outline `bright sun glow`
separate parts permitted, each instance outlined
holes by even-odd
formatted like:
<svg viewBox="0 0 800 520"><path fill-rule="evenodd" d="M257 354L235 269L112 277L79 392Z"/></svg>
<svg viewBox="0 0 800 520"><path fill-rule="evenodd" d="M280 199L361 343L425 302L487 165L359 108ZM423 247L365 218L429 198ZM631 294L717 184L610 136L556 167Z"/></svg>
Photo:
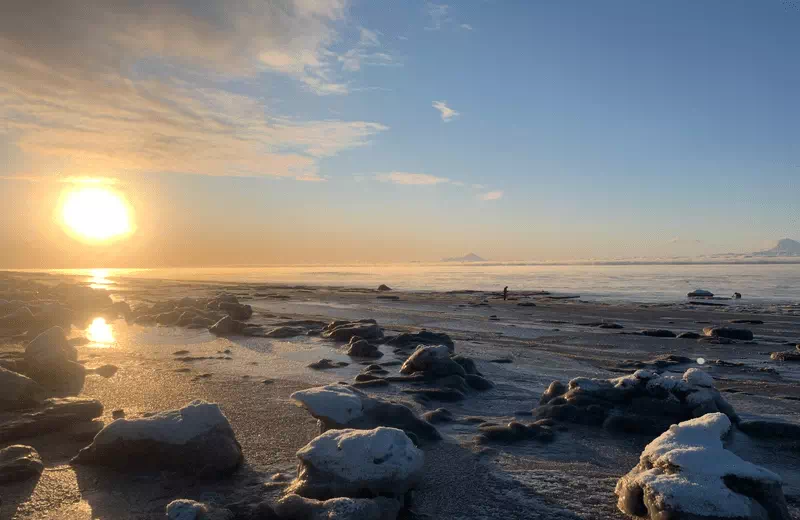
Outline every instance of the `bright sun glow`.
<svg viewBox="0 0 800 520"><path fill-rule="evenodd" d="M81 186L67 192L64 198L61 215L67 230L75 234L79 238L94 241L102 241L126 235L133 231L131 208L123 196L117 192L101 186Z"/></svg>
<svg viewBox="0 0 800 520"><path fill-rule="evenodd" d="M108 324L104 318L95 318L86 331L86 336L91 342L103 344L105 345L114 343L112 328L110 324Z"/></svg>

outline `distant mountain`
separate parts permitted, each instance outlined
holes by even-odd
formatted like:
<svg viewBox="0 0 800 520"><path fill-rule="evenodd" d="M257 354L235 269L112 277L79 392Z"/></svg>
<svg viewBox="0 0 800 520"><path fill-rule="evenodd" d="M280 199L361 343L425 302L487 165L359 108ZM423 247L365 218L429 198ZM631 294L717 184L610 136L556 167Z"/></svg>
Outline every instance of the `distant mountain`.
<svg viewBox="0 0 800 520"><path fill-rule="evenodd" d="M787 238L779 240L773 248L763 251L753 253L754 256L779 257L791 257L800 256L800 242Z"/></svg>
<svg viewBox="0 0 800 520"><path fill-rule="evenodd" d="M469 254L459 257L444 258L440 261L445 262L483 262L487 260L473 253L469 253Z"/></svg>

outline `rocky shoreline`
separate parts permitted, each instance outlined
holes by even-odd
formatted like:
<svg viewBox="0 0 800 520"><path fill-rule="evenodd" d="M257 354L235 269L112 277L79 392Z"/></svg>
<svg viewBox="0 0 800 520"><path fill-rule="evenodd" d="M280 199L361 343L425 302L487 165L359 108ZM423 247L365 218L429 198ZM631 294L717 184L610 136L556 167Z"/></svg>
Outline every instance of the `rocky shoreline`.
<svg viewBox="0 0 800 520"><path fill-rule="evenodd" d="M17 518L317 519L474 518L505 516L511 518L729 518L733 496L748 518L797 519L800 498L799 445L800 392L793 348L800 336L800 319L781 313L746 313L676 302L674 306L603 305L536 292L506 302L488 293L400 293L383 286L376 291L175 283L117 293L66 280L3 273L0 288L0 517ZM712 425L718 431L695 448L675 448L663 436ZM676 452L711 449L717 458L733 461L721 474L715 464L682 463ZM100 318L118 333L114 341L104 344L89 337L92 324ZM662 484L671 480L710 488L701 504L680 486ZM588 493L574 496L592 482Z"/></svg>

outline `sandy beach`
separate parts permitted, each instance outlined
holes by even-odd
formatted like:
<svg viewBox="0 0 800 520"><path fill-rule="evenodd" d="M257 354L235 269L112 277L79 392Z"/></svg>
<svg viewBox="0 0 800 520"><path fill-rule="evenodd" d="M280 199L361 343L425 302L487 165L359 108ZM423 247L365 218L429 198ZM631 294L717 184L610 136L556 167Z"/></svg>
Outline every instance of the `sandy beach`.
<svg viewBox="0 0 800 520"><path fill-rule="evenodd" d="M455 344L455 354L471 358L484 378L494 383L490 390L468 392L463 400L445 402L408 393L420 384L397 382L361 389L370 395L403 403L419 414L446 407L453 419L435 424L443 440L421 445L425 455L424 476L414 492L406 517L445 519L514 518L622 519L614 492L616 481L635 466L642 450L655 435L613 432L584 424L557 424L552 442L479 442L480 425L528 421L547 387L555 380L566 382L576 377L615 378L645 367L679 375L691 367L706 372L743 421L768 420L800 425L799 364L772 360L770 352L792 350L800 341L798 305L773 306L743 302L722 307L691 304L687 299L664 304L598 303L567 295L512 292L508 300L489 292L406 292L357 289L140 280L123 292L110 291L113 300L125 300L130 306L228 293L254 310L248 322L270 330L287 322L374 319L387 337L423 330L447 334ZM176 498L188 498L222 506L256 500L277 501L296 472L296 452L319 433L317 421L288 397L297 390L339 382L352 383L368 364L381 363L391 377L407 357L385 343L378 346L384 356L374 361L346 356L343 343L312 335L277 338L212 335L208 330L164 325L145 325L119 318L107 320L112 340L78 345L78 357L87 369L109 364L119 368L111 377L88 375L79 396L98 399L105 406L101 419L108 425L117 409L129 417L178 408L197 398L218 403L230 422L244 453L244 464L226 479L207 481L166 472L131 472L71 464L70 459L88 443L57 432L12 440L36 448L46 467L38 479L0 486L0 519L163 519L165 506ZM779 474L792 518L800 518L800 448L796 437L750 435L737 431L725 446L744 459ZM753 332L753 341L716 342L639 334L646 329L701 333L708 326L742 327ZM2 359L10 359L24 351L28 336L2 337ZM324 358L349 365L326 370L312 370L306 365ZM87 331L73 325L69 337L83 337ZM665 364L654 363L671 355L678 361ZM749 324L730 324L742 320L756 320ZM0 422L14 415L6 411Z"/></svg>

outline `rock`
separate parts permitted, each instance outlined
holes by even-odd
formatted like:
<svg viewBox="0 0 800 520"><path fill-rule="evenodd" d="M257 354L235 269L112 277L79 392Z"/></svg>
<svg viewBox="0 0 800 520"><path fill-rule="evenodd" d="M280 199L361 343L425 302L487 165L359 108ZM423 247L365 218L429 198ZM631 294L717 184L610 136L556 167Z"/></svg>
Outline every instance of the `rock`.
<svg viewBox="0 0 800 520"><path fill-rule="evenodd" d="M431 424L418 418L413 411L404 405L372 397L351 386L345 385L330 385L295 392L290 396L293 400L307 409L311 415L320 421L321 432L333 429L353 428L358 429L371 429L381 426L396 428L412 433L425 440L438 440L442 437Z"/></svg>
<svg viewBox="0 0 800 520"><path fill-rule="evenodd" d="M228 335L233 334L235 329L234 320L230 316L226 316L222 318L209 328L209 332L215 335L220 336L224 336Z"/></svg>
<svg viewBox="0 0 800 520"><path fill-rule="evenodd" d="M339 497L375 497L380 496L401 497L418 483L422 476L424 455L403 431L395 428L379 427L371 430L346 429L329 431L318 436L296 453L299 460L298 475L287 491L307 498L324 499Z"/></svg>
<svg viewBox="0 0 800 520"><path fill-rule="evenodd" d="M725 338L735 340L750 341L754 338L752 331L745 329L741 329L725 327L706 327L703 331L706 336L710 337Z"/></svg>
<svg viewBox="0 0 800 520"><path fill-rule="evenodd" d="M305 498L295 494L289 494L277 502L275 506L275 512L278 518L296 520L395 520L400 510L401 505L398 500L382 497L372 499L339 497L323 501Z"/></svg>
<svg viewBox="0 0 800 520"><path fill-rule="evenodd" d="M347 355L355 357L378 358L382 357L383 353L375 345L371 344L367 341L356 336L350 338L348 346Z"/></svg>
<svg viewBox="0 0 800 520"><path fill-rule="evenodd" d="M494 359L490 359L489 362L499 364L509 364L513 363L513 360L509 358L498 358Z"/></svg>
<svg viewBox="0 0 800 520"><path fill-rule="evenodd" d="M388 286L384 284L381 284L377 289L377 291L383 292L386 291L391 291L392 289Z"/></svg>
<svg viewBox="0 0 800 520"><path fill-rule="evenodd" d="M467 374L465 377L466 383L472 388L476 390L482 391L489 390L494 388L494 384L487 379L478 375L472 374Z"/></svg>
<svg viewBox="0 0 800 520"><path fill-rule="evenodd" d="M30 407L38 404L45 393L44 388L30 378L4 368L0 367L0 405L0 411L16 410Z"/></svg>
<svg viewBox="0 0 800 520"><path fill-rule="evenodd" d="M536 304L533 302L520 302L516 304L521 307L536 307Z"/></svg>
<svg viewBox="0 0 800 520"><path fill-rule="evenodd" d="M323 330L321 335L326 338L346 342L355 336L367 340L379 339L383 337L383 331L373 319L366 319L365 320L351 321L338 320L330 323Z"/></svg>
<svg viewBox="0 0 800 520"><path fill-rule="evenodd" d="M687 357L670 354L666 354L657 357L651 360L643 361L632 361L628 360L617 364L621 368L633 368L640 369L644 368L655 369L659 369L692 363L695 361Z"/></svg>
<svg viewBox="0 0 800 520"><path fill-rule="evenodd" d="M699 339L703 336L695 332L690 332L692 331L688 332L685 332L678 334L677 338L682 339Z"/></svg>
<svg viewBox="0 0 800 520"><path fill-rule="evenodd" d="M559 382L553 382L541 399L542 405L534 411L538 417L599 426L612 431L657 435L663 432L672 424L713 412L722 412L728 415L734 422L738 422L738 417L731 406L714 387L714 382L710 375L697 368L689 368L681 378L669 375L661 375L649 370L637 370L634 374L609 380L582 378L572 379L563 395L564 385Z"/></svg>
<svg viewBox="0 0 800 520"><path fill-rule="evenodd" d="M38 335L26 346L25 357L28 375L47 389L66 395L79 393L83 386L86 371L84 367L76 362L77 358L77 350L67 340L63 329L57 327L52 327Z"/></svg>
<svg viewBox="0 0 800 520"><path fill-rule="evenodd" d="M91 442L98 432L102 430L104 426L104 423L102 419L97 419L90 421L77 423L68 427L60 432L59 435L72 440L79 441L84 441Z"/></svg>
<svg viewBox="0 0 800 520"><path fill-rule="evenodd" d="M316 370L323 370L336 368L340 368L349 364L345 362L335 362L326 358L320 360L307 365L309 369L310 368Z"/></svg>
<svg viewBox="0 0 800 520"><path fill-rule="evenodd" d="M764 324L764 321L759 319L734 319L729 321L731 322L729 323L736 324L746 324L759 325Z"/></svg>
<svg viewBox="0 0 800 520"><path fill-rule="evenodd" d="M227 509L216 508L207 504L186 499L178 499L169 503L166 507L166 515L168 520L233 520L235 517L233 513Z"/></svg>
<svg viewBox="0 0 800 520"><path fill-rule="evenodd" d="M563 382L557 380L552 382L545 391L540 398L539 404L544 405L548 404L551 400L557 397L564 395L569 389Z"/></svg>
<svg viewBox="0 0 800 520"><path fill-rule="evenodd" d="M74 463L114 467L121 469L143 468L173 470L204 477L215 477L229 473L238 467L242 460L241 448L229 423L217 404L196 400L179 410L165 411L144 418L115 420L98 433L91 445L85 448L73 459Z"/></svg>
<svg viewBox="0 0 800 520"><path fill-rule="evenodd" d="M117 409L112 411L112 419L116 420L117 419L123 418L127 415L123 409Z"/></svg>
<svg viewBox="0 0 800 520"><path fill-rule="evenodd" d="M479 434L475 439L477 443L482 444L492 441L496 441L510 443L531 439L535 439L544 442L548 442L554 440L554 434L550 426L550 422L545 419L527 425L516 421L512 421L505 426L492 425L488 424L484 426L479 427Z"/></svg>
<svg viewBox="0 0 800 520"><path fill-rule="evenodd" d="M404 333L388 339L386 343L393 347L402 349L409 348L415 348L421 345L446 345L451 352L454 352L454 342L447 334L428 331L424 329L417 333Z"/></svg>
<svg viewBox="0 0 800 520"><path fill-rule="evenodd" d="M307 329L300 327L285 326L281 326L271 330L264 335L264 337L271 338L286 338L298 336L307 334Z"/></svg>
<svg viewBox="0 0 800 520"><path fill-rule="evenodd" d="M384 387L389 386L390 382L385 379L381 378L377 378L377 379L365 381L358 381L354 382L352 386L359 388L367 388Z"/></svg>
<svg viewBox="0 0 800 520"><path fill-rule="evenodd" d="M400 370L401 374L411 374L417 372L421 372L430 377L442 377L455 374L464 377L466 373L462 366L450 358L450 351L446 345L440 345L436 346L420 346L414 352L403 364Z"/></svg>
<svg viewBox="0 0 800 520"><path fill-rule="evenodd" d="M697 289L687 294L687 297L692 298L710 298L714 296L715 295L711 292L707 290L701 289Z"/></svg>
<svg viewBox="0 0 800 520"><path fill-rule="evenodd" d="M0 419L0 442L46 434L68 428L78 423L89 422L103 414L103 404L94 399L70 397L72 398L54 398L45 400L39 408L23 414L15 414L6 420Z"/></svg>
<svg viewBox="0 0 800 520"><path fill-rule="evenodd" d="M90 372L101 376L105 378L109 378L116 374L119 369L116 365L106 364L99 367L92 369Z"/></svg>
<svg viewBox="0 0 800 520"><path fill-rule="evenodd" d="M669 518L685 518L695 520L747 519L790 520L780 476L744 460L723 447L722 440L731 430L731 420L723 413L711 413L673 426L645 447L638 465L618 481L616 488L619 509L629 515L657 520Z"/></svg>
<svg viewBox="0 0 800 520"><path fill-rule="evenodd" d="M436 423L451 422L455 419L454 418L453 413L448 410L444 408L437 408L436 410L430 411L423 414L423 418L427 421L434 424Z"/></svg>
<svg viewBox="0 0 800 520"><path fill-rule="evenodd" d="M233 320L244 321L250 319L253 313L252 308L250 305L223 301L219 303L218 309L228 314Z"/></svg>
<svg viewBox="0 0 800 520"><path fill-rule="evenodd" d="M411 389L403 390L403 393L423 398L445 402L455 402L464 400L466 396L462 391L454 389L424 388L422 389Z"/></svg>
<svg viewBox="0 0 800 520"><path fill-rule="evenodd" d="M641 335L652 337L667 338L675 338L676 334L670 330L662 329L648 329L640 331Z"/></svg>
<svg viewBox="0 0 800 520"><path fill-rule="evenodd" d="M780 421L768 420L743 420L738 423L737 427L745 433L753 437L762 438L780 438L792 440L797 440L800 436L800 424Z"/></svg>
<svg viewBox="0 0 800 520"><path fill-rule="evenodd" d="M800 361L800 351L796 350L790 350L786 351L772 352L770 355L771 359L776 361L791 362L795 362Z"/></svg>
<svg viewBox="0 0 800 520"><path fill-rule="evenodd" d="M27 307L23 306L6 315L0 317L0 329L23 330L31 325L35 324L36 320L31 310Z"/></svg>
<svg viewBox="0 0 800 520"><path fill-rule="evenodd" d="M451 359L460 365L464 370L467 375L474 375L483 376L478 369L476 364L473 359L464 356L458 355L451 358Z"/></svg>
<svg viewBox="0 0 800 520"><path fill-rule="evenodd" d="M33 448L29 446L19 445L13 445L0 450L0 484L5 484L27 480L31 478L37 477L42 473L44 466L42 461L37 451Z"/></svg>

